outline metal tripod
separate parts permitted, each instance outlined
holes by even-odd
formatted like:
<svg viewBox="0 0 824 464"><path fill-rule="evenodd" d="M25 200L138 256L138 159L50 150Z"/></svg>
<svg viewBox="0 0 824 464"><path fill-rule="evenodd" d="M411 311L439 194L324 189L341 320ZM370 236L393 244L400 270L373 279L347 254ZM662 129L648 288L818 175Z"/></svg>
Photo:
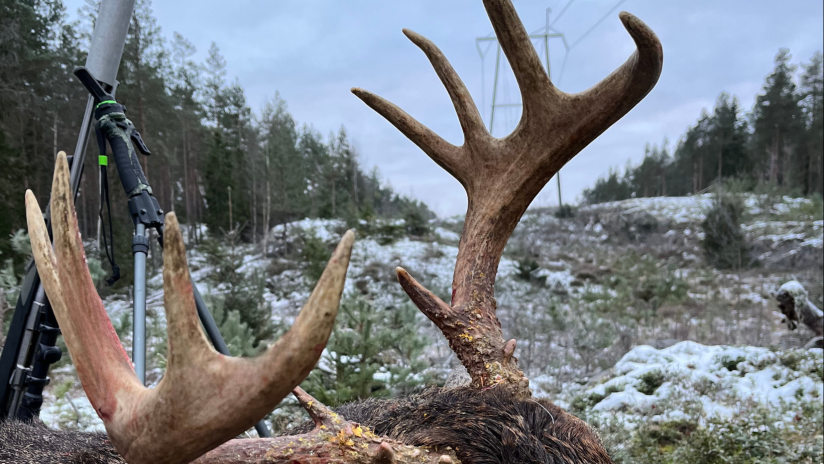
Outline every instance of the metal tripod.
<svg viewBox="0 0 824 464"><path fill-rule="evenodd" d="M30 263L25 276L5 346L0 361L0 419L11 417L28 420L38 416L43 402L42 391L49 381L47 375L50 365L62 359L62 352L55 344L60 331L34 265ZM116 79L135 0L102 0L85 67L96 80L95 84L109 95L114 96L117 83ZM132 201L137 197L150 198L151 188L147 194L130 196L129 206L136 224L132 244L134 259L133 334L132 356L137 377L145 384L146 338L146 260L148 249L146 226L155 227L162 233L162 211L156 207L154 211L132 206L140 200ZM75 150L70 162L71 169L70 184L76 200L84 168L87 144L95 119L95 94L89 94ZM217 351L228 356L229 351L197 288L193 286L197 312L207 335ZM261 420L254 426L261 437L272 436ZM45 213L46 224L51 229L49 209ZM155 216L141 221L141 216Z"/></svg>

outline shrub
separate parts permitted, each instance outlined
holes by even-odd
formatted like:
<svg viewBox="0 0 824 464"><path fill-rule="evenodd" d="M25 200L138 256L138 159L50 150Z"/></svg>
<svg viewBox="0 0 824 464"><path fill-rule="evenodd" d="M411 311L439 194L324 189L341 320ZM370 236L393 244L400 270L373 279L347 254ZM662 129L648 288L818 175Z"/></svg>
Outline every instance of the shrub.
<svg viewBox="0 0 824 464"><path fill-rule="evenodd" d="M404 214L405 230L410 235L418 237L423 236L429 233L429 225L428 221L424 216L419 208L409 208L409 210Z"/></svg>
<svg viewBox="0 0 824 464"><path fill-rule="evenodd" d="M517 271L515 275L520 279L529 282L534 280L533 272L539 269L539 264L533 259L529 258L525 258L517 261L516 266Z"/></svg>
<svg viewBox="0 0 824 464"><path fill-rule="evenodd" d="M642 464L678 464L682 463L701 464L761 464L820 463L824 457L821 433L821 407L816 407L814 411L802 412L789 424L781 422L771 411L762 410L728 419L710 418L700 425L696 421L682 420L641 425L629 447L627 462ZM810 434L813 429L820 432Z"/></svg>
<svg viewBox="0 0 824 464"><path fill-rule="evenodd" d="M714 197L713 205L702 224L704 235L703 246L707 260L718 269L739 269L750 265L749 247L741 227L741 220L744 208L742 203L738 197L719 190Z"/></svg>
<svg viewBox="0 0 824 464"><path fill-rule="evenodd" d="M330 253L326 244L311 230L304 236L303 245L301 249L301 257L304 263L304 275L312 287L320 278L330 257Z"/></svg>
<svg viewBox="0 0 824 464"><path fill-rule="evenodd" d="M575 211L571 205L567 204L561 204L558 209L553 213L556 218L562 219L574 217Z"/></svg>
<svg viewBox="0 0 824 464"><path fill-rule="evenodd" d="M665 377L663 373L657 370L645 373L638 379L642 382L635 388L641 393L648 395L652 395L665 381Z"/></svg>

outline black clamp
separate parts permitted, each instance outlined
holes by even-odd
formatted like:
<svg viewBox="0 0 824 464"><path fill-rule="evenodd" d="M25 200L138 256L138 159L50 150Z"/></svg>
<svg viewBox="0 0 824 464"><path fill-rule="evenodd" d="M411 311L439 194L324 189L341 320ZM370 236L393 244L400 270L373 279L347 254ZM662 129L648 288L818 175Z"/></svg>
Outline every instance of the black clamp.
<svg viewBox="0 0 824 464"><path fill-rule="evenodd" d="M149 245L148 240L145 235L137 235L137 234L133 236L132 243L132 249L133 253L141 252L147 254L149 250Z"/></svg>

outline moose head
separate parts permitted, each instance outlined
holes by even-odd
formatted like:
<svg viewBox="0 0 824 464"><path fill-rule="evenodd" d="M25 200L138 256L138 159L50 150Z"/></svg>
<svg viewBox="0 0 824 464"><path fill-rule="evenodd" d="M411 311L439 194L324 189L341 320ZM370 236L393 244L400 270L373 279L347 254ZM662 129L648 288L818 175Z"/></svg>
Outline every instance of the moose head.
<svg viewBox="0 0 824 464"><path fill-rule="evenodd" d="M453 102L464 136L464 145L453 146L392 103L357 87L353 93L385 118L463 185L468 195L468 208L453 278L451 303L442 301L401 268L395 269L399 282L414 304L441 330L471 378L469 385L452 390L435 390L380 406L371 401L331 411L297 387L319 358L333 326L353 241L353 233L347 231L293 328L262 355L253 359L229 358L212 350L198 323L182 236L174 213L168 213L163 275L168 331L168 363L165 375L155 389L145 389L138 381L89 277L75 216L65 156L57 159L51 202L54 234L53 250L39 207L31 191L26 194L27 215L35 260L84 389L105 425L112 444L127 463L330 462L504 462L611 463L594 430L548 401L532 398L528 380L517 364L515 340L505 341L497 315L493 286L505 244L531 201L565 163L636 105L655 86L663 65L662 46L652 30L631 14L621 13L620 18L638 48L621 67L590 89L575 95L557 90L546 73L511 0L484 0L484 5L520 88L523 104L522 118L512 134L497 139L487 131L469 92L442 52L431 41L407 29L404 34L427 55ZM313 419L304 434L262 439L232 440L274 408L291 390Z"/></svg>

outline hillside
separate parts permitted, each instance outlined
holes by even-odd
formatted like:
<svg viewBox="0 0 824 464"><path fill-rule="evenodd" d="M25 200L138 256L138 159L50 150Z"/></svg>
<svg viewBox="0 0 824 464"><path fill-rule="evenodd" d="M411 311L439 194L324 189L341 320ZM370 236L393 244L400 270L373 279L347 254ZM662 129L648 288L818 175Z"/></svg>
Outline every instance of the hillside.
<svg viewBox="0 0 824 464"><path fill-rule="evenodd" d="M751 420L769 409L769 420L817 429L803 442L821 447L821 420L811 424L803 411L815 410L822 397L822 351L799 349L812 335L805 327L791 334L782 322L771 295L784 281L797 279L808 289L812 303L822 307L822 235L821 204L807 199L746 195L743 226L756 266L725 272L708 266L703 257L701 224L712 201L709 195L691 197L635 199L580 208L572 218L559 219L548 210L527 211L508 246L496 281L496 296L505 337L517 339L519 363L531 379L534 391L601 425L606 440L618 451L632 443L633 433L655 423L665 427L684 422L693 428L732 418ZM401 266L445 300L449 295L462 217L431 221L427 227L411 228L401 220L360 224L345 289L345 301L366 301L371 312L412 314L405 326L422 337L424 347L408 360L390 345L380 354L389 366L374 371L375 382L388 384L387 395L408 391L390 382L399 367L421 369L408 375L406 382L442 382L457 361L433 325L413 309L394 278L394 267ZM250 281L261 281L260 294L278 332L289 325L312 290L312 259L305 250L321 242L325 257L347 226L341 221L306 219L273 228L268 253L250 245L238 245L230 251L240 259L238 271ZM72 368L67 363L55 371L43 419L52 426L88 428L102 427L74 381ZM150 381L156 382L162 374L165 348L161 275L156 272L149 282ZM214 280L215 262L203 246L190 246L190 266L201 293L218 299L228 291L226 283ZM130 303L128 295L112 295L104 302L128 350L130 342ZM340 356L327 351L317 371L329 371ZM682 438L692 435L678 428Z"/></svg>

